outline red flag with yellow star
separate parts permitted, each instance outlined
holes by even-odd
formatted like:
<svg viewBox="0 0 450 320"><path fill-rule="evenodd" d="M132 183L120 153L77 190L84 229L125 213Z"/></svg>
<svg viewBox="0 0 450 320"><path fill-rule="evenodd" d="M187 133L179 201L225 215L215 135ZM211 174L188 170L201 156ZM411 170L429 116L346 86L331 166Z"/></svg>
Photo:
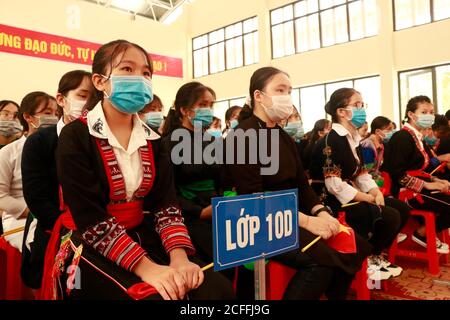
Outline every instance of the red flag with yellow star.
<svg viewBox="0 0 450 320"><path fill-rule="evenodd" d="M327 244L338 252L348 254L357 252L354 230L348 226L345 220L345 213L340 213L338 220L340 223L340 232L333 237L329 238L326 242Z"/></svg>

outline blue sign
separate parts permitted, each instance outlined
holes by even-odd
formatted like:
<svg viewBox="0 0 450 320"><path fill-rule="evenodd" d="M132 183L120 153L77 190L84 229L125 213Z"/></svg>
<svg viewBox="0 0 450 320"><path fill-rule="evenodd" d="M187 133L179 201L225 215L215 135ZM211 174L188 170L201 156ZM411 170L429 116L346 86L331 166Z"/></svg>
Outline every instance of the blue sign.
<svg viewBox="0 0 450 320"><path fill-rule="evenodd" d="M267 258L299 248L298 229L298 193L297 189L229 197L212 198L213 223L214 270L218 271L251 262L260 259Z"/></svg>

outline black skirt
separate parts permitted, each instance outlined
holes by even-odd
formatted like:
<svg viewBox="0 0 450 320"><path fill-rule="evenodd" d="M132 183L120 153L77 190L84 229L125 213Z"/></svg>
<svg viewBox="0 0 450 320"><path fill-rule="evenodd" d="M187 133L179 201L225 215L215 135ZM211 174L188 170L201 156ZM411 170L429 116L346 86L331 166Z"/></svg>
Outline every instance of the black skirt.
<svg viewBox="0 0 450 320"><path fill-rule="evenodd" d="M133 273L126 270L100 254L89 246L84 245L80 260L78 266L79 273L75 277L74 288L67 294L67 284L68 272L64 272L59 279L59 283L60 295L66 299L71 299L76 300L80 299L95 300L99 299L118 300L132 300L132 297L125 290L143 281ZM143 223L136 228L128 231L126 233L141 246L147 253L150 259L159 264L165 265L169 265L170 259L163 246L160 238L155 230L152 218L146 216ZM234 296L231 282L219 273L215 273L211 268L205 274L205 278L203 283L198 289L190 291L188 295L189 299L196 300L225 300L234 299ZM81 242L79 235L74 231L70 238L73 248L80 246ZM65 270L69 270L73 259L74 253L72 248L66 260ZM188 258L201 267L207 264L200 260L194 256ZM158 293L145 298L145 300L161 300L162 298Z"/></svg>

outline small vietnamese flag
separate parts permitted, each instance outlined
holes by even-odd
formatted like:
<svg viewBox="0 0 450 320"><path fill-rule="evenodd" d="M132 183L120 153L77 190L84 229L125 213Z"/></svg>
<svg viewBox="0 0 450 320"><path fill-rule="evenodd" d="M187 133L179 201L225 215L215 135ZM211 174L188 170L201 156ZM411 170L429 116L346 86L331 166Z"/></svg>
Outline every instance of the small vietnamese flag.
<svg viewBox="0 0 450 320"><path fill-rule="evenodd" d="M354 230L348 226L345 220L345 213L340 213L338 220L340 223L340 232L333 237L329 238L326 242L330 247L341 253L349 254L357 252L356 246L355 235Z"/></svg>

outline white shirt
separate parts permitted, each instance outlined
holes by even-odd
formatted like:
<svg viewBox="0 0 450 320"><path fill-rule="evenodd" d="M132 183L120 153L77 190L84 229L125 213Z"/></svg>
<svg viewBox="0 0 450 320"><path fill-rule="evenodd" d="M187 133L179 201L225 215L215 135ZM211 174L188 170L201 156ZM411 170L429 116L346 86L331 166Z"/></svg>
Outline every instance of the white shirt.
<svg viewBox="0 0 450 320"><path fill-rule="evenodd" d="M154 140L160 137L144 123L140 119L137 114L133 115L133 127L127 151L122 147L114 135L110 130L104 115L103 109L100 102L93 110L88 113L87 118L89 131L92 136L102 139L107 139L113 149L123 176L125 184L127 199L131 200L135 192L139 187L142 181L143 175L143 169L139 149L141 147L147 145L147 140Z"/></svg>
<svg viewBox="0 0 450 320"><path fill-rule="evenodd" d="M57 123L56 127L57 131L57 136L59 137L62 130L65 125L64 120L63 121L64 116L62 116Z"/></svg>
<svg viewBox="0 0 450 320"><path fill-rule="evenodd" d="M325 178L325 184L328 191L335 196L343 205L353 200L358 192L359 191L366 193L374 188L379 188L369 173L365 173L356 177L354 181L355 187L342 180L340 177L329 177ZM361 139L360 135L357 132L355 137L343 126L334 122L332 125L332 129L336 131L339 136L346 136L352 151L353 156L359 164L360 160L355 149L359 146Z"/></svg>
<svg viewBox="0 0 450 320"><path fill-rule="evenodd" d="M27 207L23 195L22 185L21 164L22 152L26 137L22 136L21 138L7 145L0 150L0 210L5 211L5 215L11 216L15 218L19 217Z"/></svg>

